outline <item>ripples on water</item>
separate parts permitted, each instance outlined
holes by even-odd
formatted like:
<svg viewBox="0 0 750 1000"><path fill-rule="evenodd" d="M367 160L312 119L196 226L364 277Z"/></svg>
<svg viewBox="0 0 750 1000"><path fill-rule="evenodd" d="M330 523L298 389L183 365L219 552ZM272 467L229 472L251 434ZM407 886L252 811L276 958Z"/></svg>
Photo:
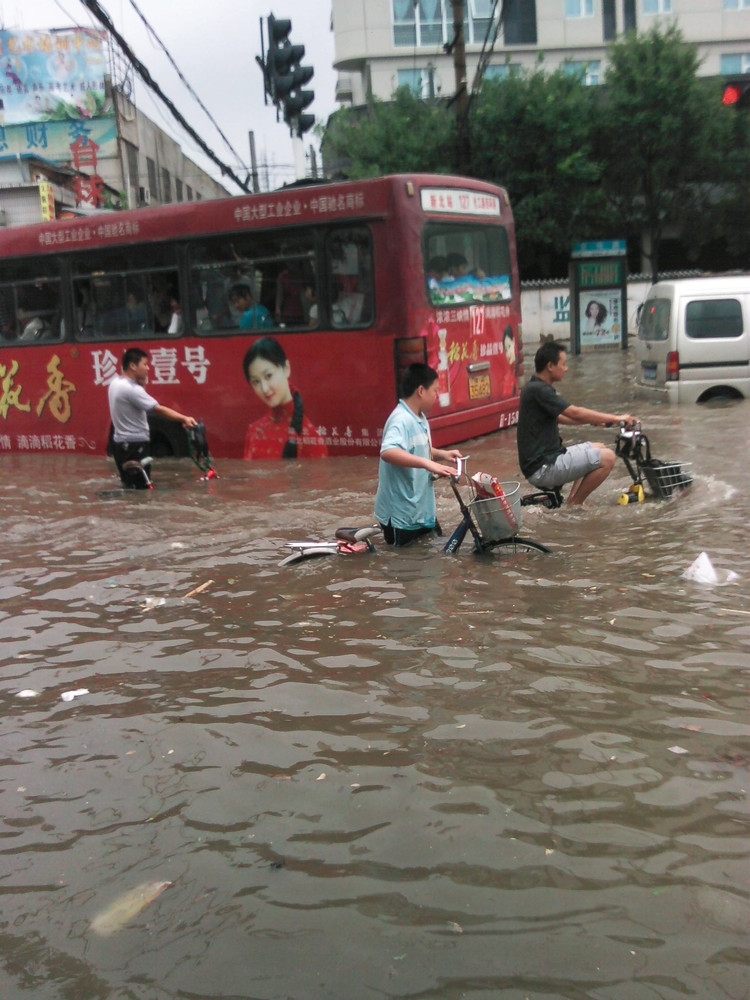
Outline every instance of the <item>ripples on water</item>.
<svg viewBox="0 0 750 1000"><path fill-rule="evenodd" d="M102 459L4 457L0 697L3 707L0 959L0 997L42 1000L105 998L506 998L619 1000L746 997L748 992L747 711L750 571L746 570L748 407L646 410L655 455L694 463L695 488L677 502L619 508L615 496L629 481L621 468L585 511L527 511L525 532L551 544L556 555L528 560L441 554L438 542L368 556L322 559L279 570L284 539L329 536L339 524L370 519L377 469L372 459L257 466L222 462L219 482L202 485L186 463L161 462L158 479L167 489L149 496L98 497L112 473ZM91 920L122 893L153 879L173 884L109 938L91 933ZM506 434L471 443L472 466L515 476L514 436ZM711 588L683 581L681 574L701 550L740 580ZM437 487L444 528L458 517L445 485ZM583 377L569 396L606 406ZM78 689L90 692L65 703L61 693Z"/></svg>

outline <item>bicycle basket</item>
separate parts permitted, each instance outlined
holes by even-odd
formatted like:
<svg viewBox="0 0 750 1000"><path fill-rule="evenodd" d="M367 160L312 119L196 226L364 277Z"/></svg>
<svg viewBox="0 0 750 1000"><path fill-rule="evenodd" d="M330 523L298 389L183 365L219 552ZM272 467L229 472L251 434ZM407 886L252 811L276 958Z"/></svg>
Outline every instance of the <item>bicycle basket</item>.
<svg viewBox="0 0 750 1000"><path fill-rule="evenodd" d="M470 502L469 507L472 516L484 541L493 542L514 536L520 530L522 523L519 482L501 482L504 498L491 497L486 499L475 498ZM507 506L510 506L511 518L506 513Z"/></svg>
<svg viewBox="0 0 750 1000"><path fill-rule="evenodd" d="M650 459L640 465L653 495L658 499L669 499L676 491L680 492L692 484L692 477L685 470L691 463L684 464L654 459Z"/></svg>

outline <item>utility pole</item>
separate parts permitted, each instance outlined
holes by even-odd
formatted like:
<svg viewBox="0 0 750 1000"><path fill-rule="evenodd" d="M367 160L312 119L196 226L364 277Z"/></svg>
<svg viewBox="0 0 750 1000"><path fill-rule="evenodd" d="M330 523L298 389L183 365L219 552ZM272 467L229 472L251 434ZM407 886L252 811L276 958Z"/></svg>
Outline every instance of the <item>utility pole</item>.
<svg viewBox="0 0 750 1000"><path fill-rule="evenodd" d="M458 173L463 175L468 173L470 165L469 107L464 30L464 0L451 0L453 11L453 40L451 44L453 53L455 74L455 110L457 130L456 167Z"/></svg>
<svg viewBox="0 0 750 1000"><path fill-rule="evenodd" d="M256 157L255 138L253 131L249 131L249 141L251 164L251 169L252 189L254 193L259 193L260 189L257 165Z"/></svg>

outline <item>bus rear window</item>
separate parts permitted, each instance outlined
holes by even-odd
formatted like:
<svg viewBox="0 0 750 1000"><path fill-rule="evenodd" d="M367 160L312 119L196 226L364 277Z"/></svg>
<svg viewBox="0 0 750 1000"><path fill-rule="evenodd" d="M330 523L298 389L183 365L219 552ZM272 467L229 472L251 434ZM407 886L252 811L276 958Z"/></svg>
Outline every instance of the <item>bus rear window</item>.
<svg viewBox="0 0 750 1000"><path fill-rule="evenodd" d="M432 305L439 306L461 303L509 301L512 295L511 278L511 261L507 233L503 227L495 226L448 224L427 224L424 234L423 248L428 295Z"/></svg>
<svg viewBox="0 0 750 1000"><path fill-rule="evenodd" d="M688 303L686 307L685 324L687 336L696 339L710 339L733 338L742 336L743 330L742 311L740 301L736 299L698 299Z"/></svg>
<svg viewBox="0 0 750 1000"><path fill-rule="evenodd" d="M646 341L662 341L667 339L670 321L670 300L654 298L646 300L641 311L638 326L638 339Z"/></svg>

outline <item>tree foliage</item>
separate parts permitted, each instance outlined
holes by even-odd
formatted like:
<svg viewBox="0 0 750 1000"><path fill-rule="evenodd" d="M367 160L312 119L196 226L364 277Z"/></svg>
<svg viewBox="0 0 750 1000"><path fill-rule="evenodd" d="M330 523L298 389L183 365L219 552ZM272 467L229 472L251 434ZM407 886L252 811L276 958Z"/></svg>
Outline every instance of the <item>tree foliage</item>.
<svg viewBox="0 0 750 1000"><path fill-rule="evenodd" d="M471 175L500 184L508 190L514 212L522 275L549 273L545 260L567 258L571 243L581 240L623 236L650 255L652 274L657 274L664 239L682 237L686 264L698 262L715 247L722 256L721 266L748 262L750 235L750 112L723 107L715 84L700 77L696 46L685 43L677 27L657 27L648 33L627 35L610 46L605 87L585 87L582 77L563 70L546 73L541 62L532 73L511 73L505 80L487 80L473 100L470 121ZM342 110L333 115L321 141L327 172L356 179L394 172L451 172L456 144L455 116L445 104L426 103L405 87L389 102L372 101L364 108Z"/></svg>
<svg viewBox="0 0 750 1000"><path fill-rule="evenodd" d="M592 89L583 86L580 77L560 70L548 74L539 66L533 73L525 75L513 73L507 79L486 81L475 104L471 122L472 175L490 180L507 188L515 216L519 254L522 264L545 251L567 252L572 241L591 233L592 226L600 225L601 199L598 185L602 168L595 140L596 100Z"/></svg>
<svg viewBox="0 0 750 1000"><path fill-rule="evenodd" d="M606 79L606 117L603 122L607 153L604 180L609 202L630 232L645 231L648 235L646 255L650 257L652 274L657 275L660 245L668 228L680 225L687 216L698 217L709 210L719 185L727 180L726 157L731 147L731 110L723 108L717 92L698 77L699 62L696 47L685 42L674 24L663 30L657 25L645 35L632 34L610 46ZM691 233L693 244L698 243L709 234L711 227Z"/></svg>
<svg viewBox="0 0 750 1000"><path fill-rule="evenodd" d="M449 172L455 131L455 120L444 108L422 101L407 86L397 90L391 103L375 99L363 108L343 109L333 115L324 133L322 144L325 163L343 176L353 179L402 172Z"/></svg>

